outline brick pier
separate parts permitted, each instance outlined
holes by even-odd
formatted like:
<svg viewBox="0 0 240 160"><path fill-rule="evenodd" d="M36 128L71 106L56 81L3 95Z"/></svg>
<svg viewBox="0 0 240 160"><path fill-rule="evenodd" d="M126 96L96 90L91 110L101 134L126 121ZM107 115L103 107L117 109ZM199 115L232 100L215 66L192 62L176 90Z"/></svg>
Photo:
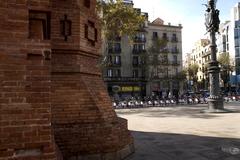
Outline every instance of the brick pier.
<svg viewBox="0 0 240 160"><path fill-rule="evenodd" d="M133 140L127 128L127 121L117 117L113 109L102 79L98 66L99 52L101 40L98 22L96 18L95 9L96 2L92 0L19 0L10 1L8 0L3 0L0 4L0 14L2 18L0 22L0 96L0 160L13 159L34 159L49 160L62 159L66 160L71 159L87 159L91 158L96 159L122 159L134 151L133 144Z"/></svg>

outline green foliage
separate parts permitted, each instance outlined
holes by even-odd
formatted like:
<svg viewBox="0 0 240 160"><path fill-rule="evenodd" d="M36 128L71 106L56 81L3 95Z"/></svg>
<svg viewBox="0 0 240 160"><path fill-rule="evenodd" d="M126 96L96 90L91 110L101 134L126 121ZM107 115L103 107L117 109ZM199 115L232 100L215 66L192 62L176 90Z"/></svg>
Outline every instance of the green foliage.
<svg viewBox="0 0 240 160"><path fill-rule="evenodd" d="M152 44L150 48L148 49L148 53L151 54L159 54L159 52L164 51L164 49L167 45L167 40L163 39L159 39L157 38L155 39L154 39Z"/></svg>
<svg viewBox="0 0 240 160"><path fill-rule="evenodd" d="M115 0L117 1L110 0L107 0L99 2L97 8L99 12L102 25L102 30L105 36L109 39L115 38L117 36L127 35L131 37L133 37L138 29L140 28L140 25L144 23L145 19L146 18L140 14L137 10L132 7L132 5L128 5L124 4L122 0Z"/></svg>
<svg viewBox="0 0 240 160"><path fill-rule="evenodd" d="M181 73L180 71L176 77L177 78L182 80L186 80L187 78L187 71L186 70L182 70Z"/></svg>
<svg viewBox="0 0 240 160"><path fill-rule="evenodd" d="M195 80L196 80L198 70L199 66L198 64L191 64L193 65L189 65L187 69L187 72L190 79Z"/></svg>
<svg viewBox="0 0 240 160"><path fill-rule="evenodd" d="M231 73L234 69L234 64L232 63L231 62L230 58L229 53L225 52L227 53L223 53L219 55L218 60L220 64L221 68L221 73L220 71L221 79L222 79L224 83L224 87L226 87L226 85L230 79L230 71Z"/></svg>
<svg viewBox="0 0 240 160"><path fill-rule="evenodd" d="M149 80L153 80L154 79L156 80L156 78L154 78L154 71L155 71L159 64L159 63L163 63L161 62L159 62L159 58L158 57L160 53L161 55L161 49L165 48L167 44L167 41L161 39L155 38L157 39L152 40L152 45L146 50L148 51L141 55L145 61L144 68L146 72L148 75Z"/></svg>
<svg viewBox="0 0 240 160"><path fill-rule="evenodd" d="M218 62L219 62L222 68L222 69L232 71L234 66L233 62L232 64L230 58L229 53L225 52L227 53L224 53L220 54L218 58Z"/></svg>

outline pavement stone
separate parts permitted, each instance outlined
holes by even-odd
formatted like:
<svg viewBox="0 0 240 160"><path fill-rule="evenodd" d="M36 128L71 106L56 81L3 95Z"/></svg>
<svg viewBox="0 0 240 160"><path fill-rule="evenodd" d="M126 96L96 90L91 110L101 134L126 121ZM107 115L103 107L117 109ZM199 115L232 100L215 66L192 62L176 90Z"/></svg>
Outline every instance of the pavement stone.
<svg viewBox="0 0 240 160"><path fill-rule="evenodd" d="M206 109L207 105L178 106L174 107L159 107L153 108L131 109L120 109L116 110L118 116L128 119L128 125L135 139L135 153L127 158L126 160L240 160L240 103L235 102L226 104L225 107L235 112L232 113L214 113L202 113L201 111Z"/></svg>

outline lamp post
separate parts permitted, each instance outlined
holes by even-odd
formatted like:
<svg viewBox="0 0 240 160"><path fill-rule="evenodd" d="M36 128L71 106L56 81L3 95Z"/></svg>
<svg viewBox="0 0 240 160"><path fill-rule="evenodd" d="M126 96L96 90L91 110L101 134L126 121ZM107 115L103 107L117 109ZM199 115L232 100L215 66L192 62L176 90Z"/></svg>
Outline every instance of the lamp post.
<svg viewBox="0 0 240 160"><path fill-rule="evenodd" d="M208 32L210 33L210 44L211 56L211 60L209 63L208 71L210 84L210 96L208 99L208 103L209 107L207 111L205 112L225 112L223 103L223 99L220 92L219 78L220 72L219 62L217 61L216 52L217 52L216 39L215 33L218 32L219 28L220 21L219 18L219 10L216 9L216 0L208 0L207 9L205 15L205 23L207 31Z"/></svg>

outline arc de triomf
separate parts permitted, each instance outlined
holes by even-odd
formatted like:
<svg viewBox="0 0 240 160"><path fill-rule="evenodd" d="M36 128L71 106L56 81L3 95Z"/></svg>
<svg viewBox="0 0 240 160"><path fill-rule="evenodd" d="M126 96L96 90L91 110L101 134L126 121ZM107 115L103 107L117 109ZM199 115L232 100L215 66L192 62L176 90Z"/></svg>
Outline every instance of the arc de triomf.
<svg viewBox="0 0 240 160"><path fill-rule="evenodd" d="M122 159L134 151L133 140L127 128L127 121L117 117L113 109L102 79L100 70L98 66L101 42L99 26L96 16L95 10L96 4L96 0L0 0L0 13L1 17L0 24L0 108L0 160L83 160L81 159L113 160Z"/></svg>

